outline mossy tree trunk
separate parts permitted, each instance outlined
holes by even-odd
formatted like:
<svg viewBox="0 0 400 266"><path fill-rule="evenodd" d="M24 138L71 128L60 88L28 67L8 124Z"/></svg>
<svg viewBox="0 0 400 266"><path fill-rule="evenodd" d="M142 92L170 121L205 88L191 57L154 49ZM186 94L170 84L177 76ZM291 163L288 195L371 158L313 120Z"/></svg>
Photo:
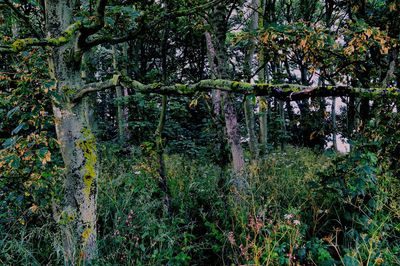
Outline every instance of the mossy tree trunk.
<svg viewBox="0 0 400 266"><path fill-rule="evenodd" d="M49 48L50 54L48 63L51 78L56 82L57 97L54 98L53 105L57 137L60 145L61 152L65 167L65 195L61 213L58 217L62 227L65 264L74 265L84 261L91 261L96 255L96 212L98 165L96 150L96 143L86 112L84 101L72 102L70 95L80 90L83 85L80 67L81 56L74 54L78 39L78 33L65 45ZM70 0L60 1L46 0L46 30L49 38L57 37L73 23L73 7L74 1Z"/></svg>

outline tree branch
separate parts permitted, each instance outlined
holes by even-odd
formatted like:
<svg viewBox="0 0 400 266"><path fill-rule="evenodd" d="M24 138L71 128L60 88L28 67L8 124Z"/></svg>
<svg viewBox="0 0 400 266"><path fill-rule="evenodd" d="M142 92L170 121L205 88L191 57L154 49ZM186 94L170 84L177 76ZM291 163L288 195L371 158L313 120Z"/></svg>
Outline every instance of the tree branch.
<svg viewBox="0 0 400 266"><path fill-rule="evenodd" d="M219 79L211 80L203 80L194 84L186 84L165 85L158 83L148 84L144 84L126 77L121 77L120 80L121 85L132 89L137 92L147 94L151 93L174 96L189 96L199 92L207 92L214 89L247 95L251 95L275 97L282 100L296 101L314 97L343 96L348 96L352 95L360 97L373 98L385 96L385 97L400 98L400 88L355 88L348 86L324 86L312 87L293 84L250 84L250 83Z"/></svg>
<svg viewBox="0 0 400 266"><path fill-rule="evenodd" d="M152 14L145 13L139 17L137 22L138 26L136 29L133 29L125 35L121 37L112 37L108 35L103 35L86 42L86 38L89 36L84 37L80 42L81 47L86 50L98 45L107 43L108 44L117 44L125 42L131 40L135 39L136 37L144 32L144 29L151 28L155 26L159 23L167 19L180 17L195 13L212 7L219 3L226 1L227 0L216 0L200 5L199 5L189 9L178 10L173 12L163 14L158 18L146 23L146 18ZM83 36L88 34L83 32L81 31ZM104 13L103 15L103 24L104 22Z"/></svg>
<svg viewBox="0 0 400 266"><path fill-rule="evenodd" d="M81 26L81 22L78 21L68 27L59 37L53 38L47 38L43 39L37 38L32 38L18 39L10 45L0 45L0 53L15 53L26 50L31 47L37 46L41 47L46 46L55 46L53 47L61 46L69 42L72 37L75 33Z"/></svg>
<svg viewBox="0 0 400 266"><path fill-rule="evenodd" d="M96 10L96 15L93 23L89 26L85 26L81 28L81 36L83 42L87 37L96 33L104 27L105 23L105 9L108 1L106 0L98 0Z"/></svg>
<svg viewBox="0 0 400 266"><path fill-rule="evenodd" d="M113 78L105 81L99 82L90 83L83 86L81 90L75 94L72 98L72 102L77 102L85 96L90 93L104 90L108 89L113 88L118 84L119 76L120 75L114 75Z"/></svg>
<svg viewBox="0 0 400 266"><path fill-rule="evenodd" d="M139 26L138 28L130 31L125 35L121 37L113 37L108 35L106 36L100 36L89 41L82 45L84 51L91 49L89 48L91 48L101 44L105 44L105 43L113 45L129 41L134 39L138 36L143 33L145 28L149 27L149 25L145 25L145 23L143 23L144 19L144 15L140 17L140 21L138 22Z"/></svg>
<svg viewBox="0 0 400 266"><path fill-rule="evenodd" d="M29 29L33 35L37 38L41 38L42 36L32 25L30 22L29 18L22 14L14 5L11 1L7 0L3 0L4 3L9 7L10 7L17 17L23 21Z"/></svg>

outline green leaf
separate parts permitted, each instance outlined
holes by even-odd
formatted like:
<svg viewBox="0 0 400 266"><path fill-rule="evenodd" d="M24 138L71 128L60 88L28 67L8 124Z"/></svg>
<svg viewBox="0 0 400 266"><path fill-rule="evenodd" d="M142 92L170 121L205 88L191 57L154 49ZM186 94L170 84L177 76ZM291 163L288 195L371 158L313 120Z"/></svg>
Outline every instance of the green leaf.
<svg viewBox="0 0 400 266"><path fill-rule="evenodd" d="M20 111L20 107L18 106L16 106L7 113L7 118L10 118L8 119L12 118L12 116L16 113Z"/></svg>
<svg viewBox="0 0 400 266"><path fill-rule="evenodd" d="M17 138L15 135L14 137L6 139L3 143L2 145L4 149L10 148L10 147L15 145L17 140Z"/></svg>
<svg viewBox="0 0 400 266"><path fill-rule="evenodd" d="M19 124L14 130L12 130L11 134L14 135L18 134L21 129L25 128L26 124L24 123Z"/></svg>

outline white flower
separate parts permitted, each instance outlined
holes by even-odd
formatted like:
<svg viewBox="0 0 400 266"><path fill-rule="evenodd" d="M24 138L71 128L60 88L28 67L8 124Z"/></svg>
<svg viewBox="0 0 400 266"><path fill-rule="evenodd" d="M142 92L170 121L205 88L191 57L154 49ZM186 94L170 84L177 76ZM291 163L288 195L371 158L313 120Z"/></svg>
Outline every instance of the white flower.
<svg viewBox="0 0 400 266"><path fill-rule="evenodd" d="M295 225L300 225L300 221L298 220L294 220L293 223Z"/></svg>
<svg viewBox="0 0 400 266"><path fill-rule="evenodd" d="M139 171L135 171L134 174L137 175L141 174L141 172Z"/></svg>
<svg viewBox="0 0 400 266"><path fill-rule="evenodd" d="M293 218L293 214L285 214L284 217L286 220L289 220Z"/></svg>

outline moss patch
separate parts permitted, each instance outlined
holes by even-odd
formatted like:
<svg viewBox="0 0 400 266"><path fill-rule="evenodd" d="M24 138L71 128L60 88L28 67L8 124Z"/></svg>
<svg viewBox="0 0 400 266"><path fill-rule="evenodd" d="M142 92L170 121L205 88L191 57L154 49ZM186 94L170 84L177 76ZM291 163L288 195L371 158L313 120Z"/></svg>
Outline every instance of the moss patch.
<svg viewBox="0 0 400 266"><path fill-rule="evenodd" d="M24 50L29 46L33 46L37 45L42 46L47 44L55 46L60 46L65 44L69 42L77 31L81 28L82 24L80 21L79 21L72 24L64 31L60 37L52 38L47 38L43 40L35 38L31 38L19 39L15 41L11 44L11 49L15 52L23 51Z"/></svg>
<svg viewBox="0 0 400 266"><path fill-rule="evenodd" d="M77 142L77 145L83 152L85 160L83 181L85 186L84 187L84 193L86 197L89 197L92 184L96 176L96 172L95 167L97 161L96 148L95 138L92 132L88 129L85 129L82 131L84 139Z"/></svg>
<svg viewBox="0 0 400 266"><path fill-rule="evenodd" d="M93 231L92 228L87 228L82 232L82 236L81 234L83 241L85 241L85 243L90 236Z"/></svg>

